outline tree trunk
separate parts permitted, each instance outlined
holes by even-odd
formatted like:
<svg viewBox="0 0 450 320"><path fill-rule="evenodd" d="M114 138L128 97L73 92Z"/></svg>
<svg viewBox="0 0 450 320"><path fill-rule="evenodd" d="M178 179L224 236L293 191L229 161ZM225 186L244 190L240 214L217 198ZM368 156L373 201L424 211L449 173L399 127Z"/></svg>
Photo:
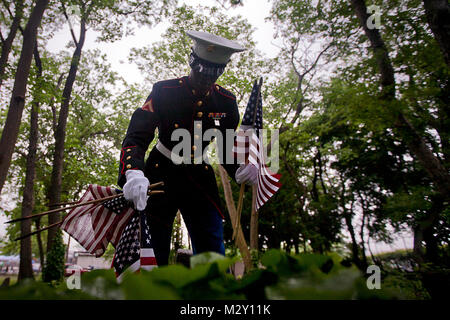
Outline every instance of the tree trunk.
<svg viewBox="0 0 450 320"><path fill-rule="evenodd" d="M38 128L39 108L39 103L36 98L33 103L30 118L30 129L28 153L26 163L25 186L24 185L22 208L22 218L31 215L34 207L34 184L36 172L36 155L39 132ZM19 281L26 278L33 278L32 259L32 248L31 237L26 238L21 240L20 253L20 263L18 279ZM42 75L42 66L36 43L34 50L34 56L37 69L37 76L39 79ZM21 222L21 235L30 234L32 220L28 219Z"/></svg>
<svg viewBox="0 0 450 320"><path fill-rule="evenodd" d="M37 36L37 30L40 24L44 12L48 4L49 0L37 0L25 29L24 32L22 49L15 76L13 91L11 96L10 105L0 141L0 150L3 150L0 154L0 194L5 183L16 141L18 136L20 124L25 102L26 90L33 52Z"/></svg>
<svg viewBox="0 0 450 320"><path fill-rule="evenodd" d="M16 36L18 28L19 28L23 13L23 0L15 1L15 12L11 26L10 31L6 39L2 43L0 61L0 87L1 89L3 79L7 64L8 59L12 46L13 41Z"/></svg>
<svg viewBox="0 0 450 320"><path fill-rule="evenodd" d="M69 110L70 99L78 68L85 39L86 31L86 23L84 19L81 19L80 36L71 60L71 66L68 74L63 92L61 107L59 115L58 123L55 134L55 147L50 188L48 192L49 206L61 202L61 193L64 151L67 121ZM55 236L58 230L54 228L48 231L47 248L47 252L50 250ZM49 225L60 221L60 213L54 213L49 215Z"/></svg>
<svg viewBox="0 0 450 320"><path fill-rule="evenodd" d="M395 124L397 129L403 132L402 139L406 144L411 152L423 167L434 184L438 192L446 199L450 199L450 175L439 159L434 155L423 139L408 120L404 116L403 114L399 114L397 123Z"/></svg>
<svg viewBox="0 0 450 320"><path fill-rule="evenodd" d="M38 245L39 254L40 262L40 269L42 270L43 267L45 263L45 256L42 239L41 237L41 233L37 233L36 236L37 241ZM36 217L35 224L36 230L39 230L40 228L40 217L38 217L37 219Z"/></svg>
<svg viewBox="0 0 450 320"><path fill-rule="evenodd" d="M227 208L229 213L232 226L234 231L237 220L237 214L236 209L233 198L230 183L227 174L224 168L219 164L219 172L224 190L225 197ZM252 269L251 255L249 250L241 227L238 229L236 239L236 243L240 251L243 258L246 272Z"/></svg>
<svg viewBox="0 0 450 320"><path fill-rule="evenodd" d="M351 237L352 243L352 259L356 266L361 269L362 265L361 260L359 256L359 247L357 242L355 233L354 228L352 224L352 216L353 216L352 212L344 212L344 219L346 223L347 229L349 232Z"/></svg>
<svg viewBox="0 0 450 320"><path fill-rule="evenodd" d="M376 59L381 79L381 82L384 98L391 99L395 98L395 82L394 71L388 53L387 49L378 29L369 29L367 22L370 16L367 12L367 8L364 0L351 0L351 3L355 11L355 13L369 40L374 51L374 55Z"/></svg>
<svg viewBox="0 0 450 320"><path fill-rule="evenodd" d="M35 174L36 156L38 133L38 113L39 107L38 103L33 103L31 114L31 121L29 143L29 149L26 164L26 168L25 185L23 194L22 211L22 218L31 215L34 207L34 186ZM21 240L20 247L20 263L18 279L19 281L26 278L33 278L32 261L32 252L31 237L28 237ZM31 231L31 219L28 219L21 222L21 235L29 234Z"/></svg>
<svg viewBox="0 0 450 320"><path fill-rule="evenodd" d="M413 249L413 253L415 258L419 264L423 263L424 261L424 255L422 242L423 240L423 233L422 228L418 224L414 229Z"/></svg>
<svg viewBox="0 0 450 320"><path fill-rule="evenodd" d="M447 0L424 0L424 5L426 17L430 28L438 44L447 65L450 67L450 6ZM439 124L436 128L439 134L441 142L444 161L444 165L448 171L450 168L450 78L445 69L441 72L438 72L439 77L443 83L442 90L439 96L440 103L438 108L438 120Z"/></svg>
<svg viewBox="0 0 450 320"><path fill-rule="evenodd" d="M362 256L361 261L361 265L362 271L366 271L367 270L368 264L365 249L366 251L365 244L364 235L366 215L366 208L363 207L362 213L363 213L361 226L360 228L361 248L361 254Z"/></svg>
<svg viewBox="0 0 450 320"><path fill-rule="evenodd" d="M394 125L399 132L400 136L411 152L424 168L430 178L433 182L440 193L446 198L450 199L450 175L440 161L427 146L424 140L410 122L406 118L402 112L398 111L397 119ZM368 29L367 22L369 16L366 5L364 0L350 0L353 7L363 29L371 44L378 65L379 73L381 78L382 94L382 99L389 103L395 101L395 83L394 72L388 52L380 33L376 28L372 29Z"/></svg>
<svg viewBox="0 0 450 320"><path fill-rule="evenodd" d="M351 206L348 212L345 206L345 183L344 179L343 174L340 174L341 183L340 202L343 212L344 220L346 224L348 232L350 233L352 243L351 247L352 255L352 259L356 266L361 270L362 266L361 260L359 256L359 247L357 242L354 228L352 223L352 219L354 215L353 208L353 201L351 201Z"/></svg>
<svg viewBox="0 0 450 320"><path fill-rule="evenodd" d="M445 208L444 200L438 195L435 195L432 199L432 205L429 211L428 215L425 220L420 223L421 228L423 233L423 239L426 244L426 251L425 256L427 260L436 264L439 263L439 244L437 239L435 235L436 227L439 222L439 218Z"/></svg>
<svg viewBox="0 0 450 320"><path fill-rule="evenodd" d="M440 102L438 106L438 125L435 127L439 135L441 143L442 148L443 160L444 165L448 171L450 168L450 75L444 75L445 79L444 80L445 84L440 94L439 98Z"/></svg>
<svg viewBox="0 0 450 320"><path fill-rule="evenodd" d="M424 6L427 20L431 30L435 38L439 45L441 51L448 66L450 67L450 6L447 0L424 0Z"/></svg>

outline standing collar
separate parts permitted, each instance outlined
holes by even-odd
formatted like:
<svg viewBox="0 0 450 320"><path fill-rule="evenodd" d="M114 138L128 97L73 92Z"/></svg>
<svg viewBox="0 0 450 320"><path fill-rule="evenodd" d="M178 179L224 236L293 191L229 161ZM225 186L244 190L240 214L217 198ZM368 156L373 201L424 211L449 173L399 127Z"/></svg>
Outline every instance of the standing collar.
<svg viewBox="0 0 450 320"><path fill-rule="evenodd" d="M202 98L209 97L213 92L216 84L215 83L211 85L209 89L203 94L199 94L196 89L195 89L190 85L189 81L188 76L185 76L181 78L185 87L186 87L189 92L191 96L193 96L197 98Z"/></svg>

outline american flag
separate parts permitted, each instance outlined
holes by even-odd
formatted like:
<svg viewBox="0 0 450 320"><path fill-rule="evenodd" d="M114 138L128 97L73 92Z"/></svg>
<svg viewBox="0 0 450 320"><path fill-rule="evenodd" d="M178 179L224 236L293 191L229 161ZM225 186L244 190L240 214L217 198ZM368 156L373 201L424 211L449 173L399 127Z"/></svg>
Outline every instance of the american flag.
<svg viewBox="0 0 450 320"><path fill-rule="evenodd" d="M110 242L115 248L128 221L135 211L126 201L122 196L111 200L100 203L86 205L77 207L71 210L64 219L61 225L61 229L68 233L72 237L88 252L98 257L102 256ZM80 203L107 197L121 193L118 189L91 184L79 201Z"/></svg>
<svg viewBox="0 0 450 320"><path fill-rule="evenodd" d="M138 210L133 216L129 223L127 225L119 242L113 262L116 275L118 282L122 281L123 276L127 270L133 272L138 272L142 269L146 270L150 270L157 266L156 260L152 246L151 238L146 213Z"/></svg>
<svg viewBox="0 0 450 320"><path fill-rule="evenodd" d="M262 120L262 102L260 88L262 86L255 81L253 87L243 118L240 128L237 134L233 150L234 156L238 163L243 163L248 156L248 162L256 166L258 169L257 196L256 201L256 210L259 210L278 190L282 186L279 182L281 175L270 172L265 161L262 130L263 125Z"/></svg>

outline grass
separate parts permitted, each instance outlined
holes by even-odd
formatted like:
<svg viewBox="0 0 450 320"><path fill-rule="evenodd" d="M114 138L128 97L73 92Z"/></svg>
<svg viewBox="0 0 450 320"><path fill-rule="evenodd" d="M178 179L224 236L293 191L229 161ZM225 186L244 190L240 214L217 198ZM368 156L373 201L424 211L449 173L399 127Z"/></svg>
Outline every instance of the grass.
<svg viewBox="0 0 450 320"><path fill-rule="evenodd" d="M1 274L0 277L0 285L3 284L3 283L6 278L10 278L10 282L9 285L12 285L16 283L17 281L17 275L15 274Z"/></svg>

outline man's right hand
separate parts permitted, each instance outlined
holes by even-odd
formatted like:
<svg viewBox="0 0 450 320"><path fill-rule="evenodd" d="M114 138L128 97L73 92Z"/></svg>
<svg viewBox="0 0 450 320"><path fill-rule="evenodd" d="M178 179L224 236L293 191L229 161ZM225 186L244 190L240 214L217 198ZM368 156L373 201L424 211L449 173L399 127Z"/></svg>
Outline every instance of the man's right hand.
<svg viewBox="0 0 450 320"><path fill-rule="evenodd" d="M149 184L150 186L149 180L145 177L143 172L140 170L129 170L125 172L126 178L126 182L123 187L123 191L125 199L133 202L136 209L140 211L144 210L147 204L148 195L147 195Z"/></svg>

